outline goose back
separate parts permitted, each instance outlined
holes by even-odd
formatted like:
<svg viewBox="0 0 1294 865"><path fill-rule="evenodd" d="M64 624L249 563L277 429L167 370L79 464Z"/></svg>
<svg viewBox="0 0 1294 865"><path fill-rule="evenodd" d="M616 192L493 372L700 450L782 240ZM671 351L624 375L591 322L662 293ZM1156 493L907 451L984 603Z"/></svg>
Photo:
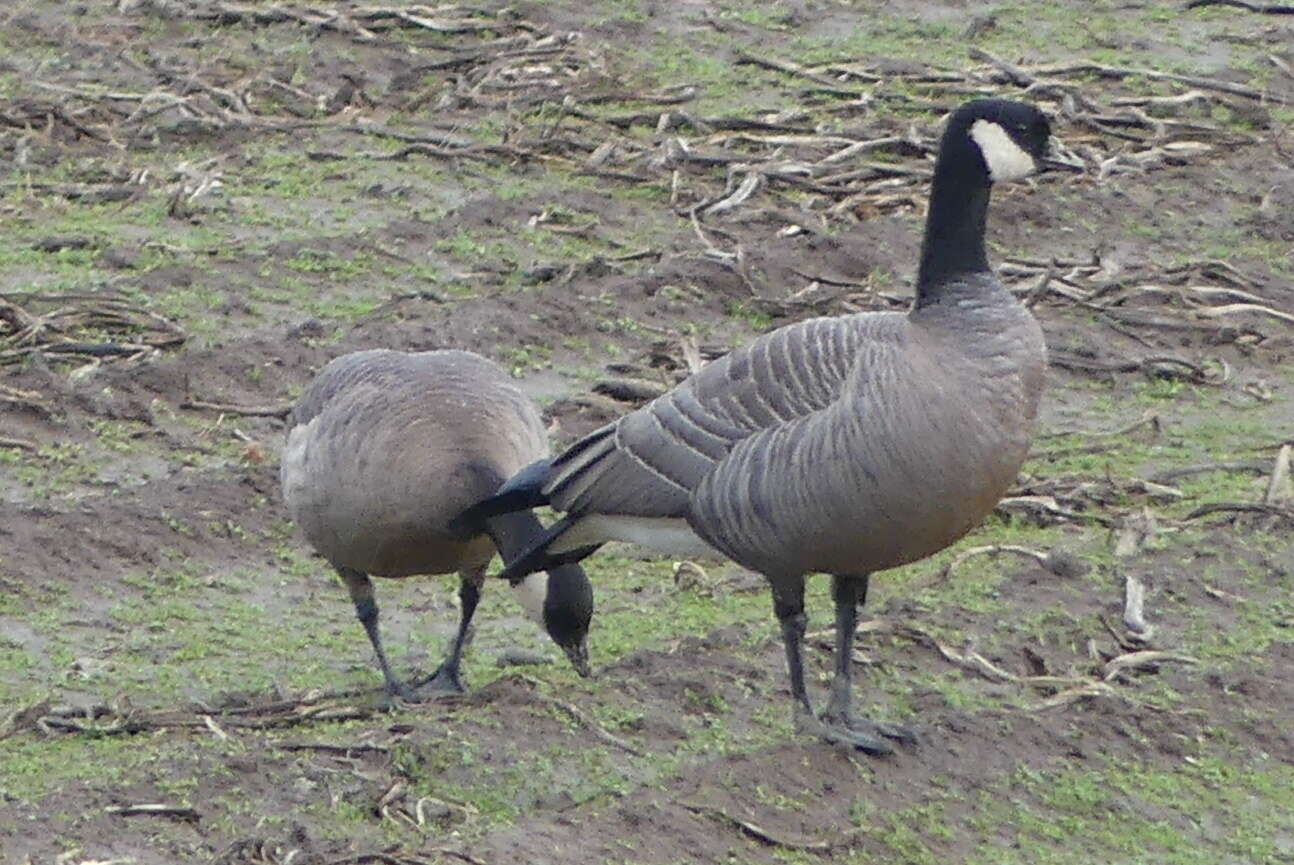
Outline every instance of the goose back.
<svg viewBox="0 0 1294 865"><path fill-rule="evenodd" d="M850 329L834 318L809 319L767 334L714 361L668 393L580 440L555 461L544 492L556 508L576 515L592 511L645 517L686 518L694 489L739 443L754 434L824 409L834 401L850 369L862 354L876 353L879 347L869 344L871 334L882 335L903 319L899 314L885 314Z"/></svg>
<svg viewBox="0 0 1294 865"><path fill-rule="evenodd" d="M443 573L486 564L495 550L488 537L463 538L448 531L446 524L453 515L491 493L518 468L549 453L543 423L532 403L495 364L473 353L448 350L412 354L383 350L356 352L334 360L321 371L295 408L281 466L282 489L292 516L314 547L334 564L381 576Z"/></svg>

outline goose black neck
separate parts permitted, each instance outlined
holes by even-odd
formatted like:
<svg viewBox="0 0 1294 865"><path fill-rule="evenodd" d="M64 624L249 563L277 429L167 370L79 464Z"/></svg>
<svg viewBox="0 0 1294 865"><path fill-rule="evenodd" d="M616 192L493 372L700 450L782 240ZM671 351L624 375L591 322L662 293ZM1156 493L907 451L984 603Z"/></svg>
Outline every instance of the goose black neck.
<svg viewBox="0 0 1294 865"><path fill-rule="evenodd" d="M546 606L556 605L571 609L592 611L592 588L584 569L578 564L568 563L549 568L548 596L549 602Z"/></svg>
<svg viewBox="0 0 1294 865"><path fill-rule="evenodd" d="M942 143L934 174L918 273L916 307L921 307L938 301L943 286L958 277L988 271L984 239L991 184L982 158L964 130L949 130Z"/></svg>
<svg viewBox="0 0 1294 865"><path fill-rule="evenodd" d="M484 520L484 528L494 542L505 565L509 565L530 551L543 540L545 533L543 526L535 515L529 509L492 516Z"/></svg>

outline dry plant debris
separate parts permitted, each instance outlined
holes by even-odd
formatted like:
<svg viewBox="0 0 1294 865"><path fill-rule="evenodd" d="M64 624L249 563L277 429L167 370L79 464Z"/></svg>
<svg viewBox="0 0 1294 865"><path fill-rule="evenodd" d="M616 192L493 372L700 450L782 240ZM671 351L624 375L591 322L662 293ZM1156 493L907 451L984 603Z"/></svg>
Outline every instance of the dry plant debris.
<svg viewBox="0 0 1294 865"><path fill-rule="evenodd" d="M969 642L960 651L921 628L884 619L873 619L860 624L858 633L889 635L934 649L945 661L992 682L1015 684L1037 690L1049 695L1038 702L1021 706L1025 711L1039 711L1061 707L1078 701L1095 697L1119 697L1131 700L1131 695L1114 687L1112 683L1129 680L1128 672L1155 672L1162 663L1198 664L1197 658L1176 652L1125 647L1120 641L1118 654L1097 655L1089 673L1078 675L1018 675L989 660Z"/></svg>
<svg viewBox="0 0 1294 865"><path fill-rule="evenodd" d="M1072 553L1059 548L1044 552L1017 545L994 544L968 548L957 555L942 569L941 580L947 580L952 577L957 567L973 557L986 554L995 556L1004 553L1011 553L1032 559L1053 574L1067 578L1076 578L1090 571L1090 565Z"/></svg>
<svg viewBox="0 0 1294 865"><path fill-rule="evenodd" d="M402 146L374 151L311 151L316 159L492 158L542 160L618 182L668 184L676 211L704 220L788 218L790 231L813 230L813 220L839 221L921 206L935 143L932 123L864 137L839 132L833 124L864 114L876 103L929 112L933 119L970 95L1024 96L1048 107L1063 120L1066 145L1089 168L1084 183L1206 158L1217 148L1251 138L1205 119L1218 106L1249 114L1278 97L1227 81L1092 63L1017 66L977 48L969 55L977 64L961 70L926 67L900 73L846 58L808 67L783 59L749 56L740 59L810 85L798 95L805 108L750 116L699 115L684 108L699 92L688 82L640 93L609 78L603 57L576 32L548 32L506 10L497 14L456 7L334 7L290 4L178 3L153 0L130 10L230 24L295 21L307 28L336 31L361 41L379 40L394 29L422 29L450 37L407 74L406 110L430 104L445 122L421 132L395 131L376 121L362 80L349 80L337 91L318 83L290 84L266 70L240 75L183 69L142 49L128 60L152 87L129 90L31 81L33 89L57 94L61 101L21 96L0 111L0 124L19 130L43 129L127 146L141 137L187 125L206 128L249 127L264 131L322 129L392 141ZM501 142L474 141L452 129L455 111L485 106L518 109L556 105L558 116L520 117ZM1110 81L1160 81L1182 89L1171 96L1147 96L1107 86ZM139 194L129 182L51 191L71 196ZM203 189L203 181L171 186L178 201ZM423 89L415 82L427 73L442 73L446 84ZM149 185L166 179L135 178Z"/></svg>
<svg viewBox="0 0 1294 865"><path fill-rule="evenodd" d="M104 362L116 359L136 360L182 345L187 338L183 329L168 319L121 298L106 294L0 294L0 366L17 363L34 355L50 360ZM9 391L7 401L12 401L15 395Z"/></svg>
<svg viewBox="0 0 1294 865"><path fill-rule="evenodd" d="M356 706L351 701L357 697L374 697L381 693L380 688L340 692L311 692L297 698L277 700L272 702L228 706L218 710L203 706L140 711L127 704L115 705L100 703L89 706L45 706L41 704L18 713L10 724L20 723L23 729L36 730L45 734L72 733L96 737L126 735L158 730L183 728L208 730L218 737L233 735L228 731L278 729L320 722L363 719L374 715L378 709ZM35 709L43 707L38 717Z"/></svg>
<svg viewBox="0 0 1294 865"><path fill-rule="evenodd" d="M152 85L131 90L30 81L32 89L57 94L59 102L20 95L0 109L0 124L30 134L85 136L122 146L187 126L289 132L307 128L388 142L381 150L311 150L313 159L479 159L544 162L618 183L667 187L674 210L693 224L702 256L732 270L749 287L754 302L777 315L899 307L907 298L807 274L801 287L764 285L748 268L746 251L717 226L724 221L768 220L789 235L924 205L939 115L969 96L1023 96L1058 115L1064 144L1088 171L1069 183L1100 184L1119 174L1151 172L1170 164L1207 160L1220 149L1254 139L1209 119L1220 108L1270 127L1262 108L1279 97L1228 81L1089 62L1021 66L976 48L965 70L913 65L902 72L847 58L811 65L750 54L739 59L808 86L796 95L802 107L781 112L706 116L686 109L700 91L687 81L643 93L614 80L598 48L576 32L552 32L507 10L495 13L457 6L322 6L297 4L177 3L164 0L122 3L122 12L193 18L225 24L292 22L366 41L386 39L396 29L432 31L444 37L391 90L407 112L431 106L438 123L414 131L391 129L357 78L332 91L322 82L288 83L269 70L244 72L185 69L142 48L120 59L134 78ZM1185 358L1168 353L1153 331L1197 330L1246 345L1268 339L1266 327L1294 325L1294 316L1261 301L1250 278L1217 261L1168 268L1128 267L1097 252L1087 262L1005 261L1000 272L1031 303L1076 303L1119 332L1132 333L1150 349L1143 357L1081 357L1057 351L1053 364L1090 375L1133 371L1213 385L1227 382L1230 372L1217 358ZM173 217L187 218L221 186L221 166L176 166L166 177L140 173L44 190L69 197L119 201L163 188ZM512 122L497 141L476 141L454 128L456 117L482 107L506 107ZM902 128L846 133L839 127L878 104L928 114ZM1157 82L1177 92L1146 96L1145 81ZM556 231L580 231L581 226L544 226Z"/></svg>

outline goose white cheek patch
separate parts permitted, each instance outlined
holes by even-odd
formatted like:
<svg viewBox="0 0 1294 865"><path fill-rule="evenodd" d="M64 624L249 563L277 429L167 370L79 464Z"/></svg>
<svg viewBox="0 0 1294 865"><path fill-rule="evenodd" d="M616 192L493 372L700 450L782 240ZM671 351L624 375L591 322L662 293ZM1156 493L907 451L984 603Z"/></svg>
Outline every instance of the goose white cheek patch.
<svg viewBox="0 0 1294 865"><path fill-rule="evenodd" d="M983 154L992 182L1007 182L1029 176L1037 170L1034 158L1016 144L999 124L981 119L974 122L969 133Z"/></svg>
<svg viewBox="0 0 1294 865"><path fill-rule="evenodd" d="M531 619L542 626L544 622L543 617L544 602L547 594L548 575L545 571L528 575L518 583L511 587L518 602Z"/></svg>

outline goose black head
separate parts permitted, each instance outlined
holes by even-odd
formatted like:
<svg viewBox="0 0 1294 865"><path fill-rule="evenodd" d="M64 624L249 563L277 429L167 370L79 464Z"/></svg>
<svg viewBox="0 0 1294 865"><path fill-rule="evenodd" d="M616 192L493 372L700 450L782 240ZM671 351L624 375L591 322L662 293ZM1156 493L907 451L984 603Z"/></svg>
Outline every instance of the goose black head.
<svg viewBox="0 0 1294 865"><path fill-rule="evenodd" d="M594 608L592 588L582 568L576 564L563 564L550 570L548 588L542 612L543 624L552 639L563 651L579 675L585 677L591 675L587 639Z"/></svg>
<svg viewBox="0 0 1294 865"><path fill-rule="evenodd" d="M983 99L967 102L953 113L945 130L944 145L956 147L959 140L970 143L979 154L988 183L1010 182L1047 169L1082 169L1073 160L1061 155L1051 134L1051 127L1047 116L1034 106L1018 102L996 99Z"/></svg>
<svg viewBox="0 0 1294 865"><path fill-rule="evenodd" d="M579 675L587 678L591 673L588 652L588 633L594 609L592 588L583 569L577 564L559 564L550 562L548 572L539 571L529 574L511 585L519 601L530 617L543 627L553 641L559 646Z"/></svg>
<svg viewBox="0 0 1294 865"><path fill-rule="evenodd" d="M943 133L935 165L918 277L917 309L936 303L941 285L950 284L966 274L990 272L984 245L987 209L993 184L1022 178L1043 170L1063 167L1082 171L1081 163L1063 154L1051 135L1050 122L1040 110L1028 104L996 99L980 99L965 103L950 115Z"/></svg>

